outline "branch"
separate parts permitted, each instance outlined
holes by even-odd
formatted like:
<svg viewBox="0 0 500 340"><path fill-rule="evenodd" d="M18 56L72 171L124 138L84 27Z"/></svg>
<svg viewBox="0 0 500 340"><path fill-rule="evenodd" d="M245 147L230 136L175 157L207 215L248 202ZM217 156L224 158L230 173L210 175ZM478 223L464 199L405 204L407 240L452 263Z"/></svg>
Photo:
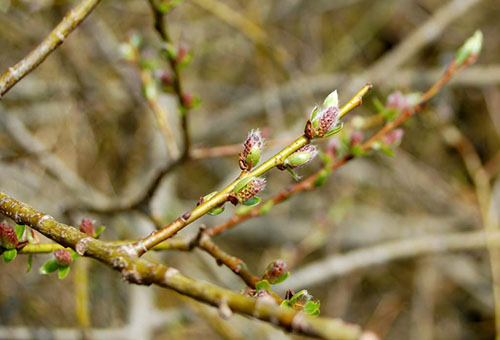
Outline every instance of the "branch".
<svg viewBox="0 0 500 340"><path fill-rule="evenodd" d="M315 262L295 271L286 282L288 288L309 287L320 284L329 280L339 277L347 275L355 271L387 263L393 261L427 255L447 252L480 249L484 248L491 243L496 247L500 247L500 232L493 232L488 237L488 241L484 231L476 231L472 232L465 232L426 236L402 240L392 241L370 247L348 251L344 254L337 254L322 260Z"/></svg>
<svg viewBox="0 0 500 340"><path fill-rule="evenodd" d="M301 312L271 304L264 303L256 299L217 287L209 283L196 281L181 274L177 269L154 263L138 258L129 256L117 247L90 237L73 227L57 222L54 218L35 209L11 197L4 193L0 192L0 213L12 219L17 223L26 225L66 247L70 247L82 255L93 258L107 265L120 272L125 280L135 284L148 285L153 284L174 290L182 294L214 306L230 310L276 324L285 329L302 334L327 339L359 339L362 335L360 328L355 325L347 324L340 320L336 319L312 318Z"/></svg>
<svg viewBox="0 0 500 340"><path fill-rule="evenodd" d="M251 178L256 178L273 168L282 165L287 157L311 141L306 135L302 135L279 152L256 168L250 172L244 171L231 183L211 198L179 217L173 222L167 225L160 230L152 232L151 234L129 246L125 246L122 248L132 255L134 254L140 256L158 244L174 235L179 231L196 220L203 216L211 210L222 205L230 199L234 189L241 181ZM362 98L371 88L371 84L366 84L343 106L339 110L339 117L341 118L349 112L361 104Z"/></svg>
<svg viewBox="0 0 500 340"><path fill-rule="evenodd" d="M2 75L0 77L0 99L6 93L19 81L25 76L35 69L38 65L44 61L46 57L56 49L74 29L80 25L83 21L98 4L101 0L83 0L75 8L71 9L63 19L45 39L32 51L24 58Z"/></svg>

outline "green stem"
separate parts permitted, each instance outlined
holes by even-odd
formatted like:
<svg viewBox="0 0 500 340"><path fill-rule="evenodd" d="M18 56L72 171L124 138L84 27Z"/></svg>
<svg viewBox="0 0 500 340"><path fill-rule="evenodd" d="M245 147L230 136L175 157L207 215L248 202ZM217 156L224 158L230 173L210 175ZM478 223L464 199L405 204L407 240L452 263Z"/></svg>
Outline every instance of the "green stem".
<svg viewBox="0 0 500 340"><path fill-rule="evenodd" d="M279 152L250 172L244 172L235 180L210 199L204 202L166 226L160 230L152 232L150 235L130 245L124 246L121 249L132 255L140 256L151 249L156 245L173 236L179 231L196 220L203 216L211 210L223 204L229 200L229 196L233 191L235 187L241 180L251 177L257 177L265 173L276 166L283 164L286 158L299 149L310 142L306 136L302 135ZM366 84L343 106L340 109L340 117L342 117L362 103L362 97L372 88L371 84Z"/></svg>

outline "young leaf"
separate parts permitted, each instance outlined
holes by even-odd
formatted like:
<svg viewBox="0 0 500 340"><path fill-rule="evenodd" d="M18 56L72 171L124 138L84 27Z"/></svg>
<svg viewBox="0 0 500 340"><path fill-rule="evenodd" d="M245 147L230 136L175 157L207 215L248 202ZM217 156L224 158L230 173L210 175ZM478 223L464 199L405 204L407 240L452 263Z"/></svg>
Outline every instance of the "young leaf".
<svg viewBox="0 0 500 340"><path fill-rule="evenodd" d="M106 228L104 225L101 225L101 226L97 228L95 234L95 238L99 238L99 236L103 233Z"/></svg>
<svg viewBox="0 0 500 340"><path fill-rule="evenodd" d="M260 215L264 215L268 213L272 208L274 206L274 202L271 200L270 200L264 204L260 207L259 212Z"/></svg>
<svg viewBox="0 0 500 340"><path fill-rule="evenodd" d="M273 284L278 284L283 282L288 278L290 274L289 272L286 272L282 274L278 279L273 282Z"/></svg>
<svg viewBox="0 0 500 340"><path fill-rule="evenodd" d="M210 210L208 212L209 215L213 216L221 214L224 210L224 206L219 206L221 207L217 207Z"/></svg>
<svg viewBox="0 0 500 340"><path fill-rule="evenodd" d="M59 267L58 278L60 279L64 279L68 274L70 270L70 266L66 266L62 267Z"/></svg>
<svg viewBox="0 0 500 340"><path fill-rule="evenodd" d="M32 254L30 254L28 255L27 264L27 272L30 272L32 268L32 258L33 258Z"/></svg>
<svg viewBox="0 0 500 340"><path fill-rule="evenodd" d="M44 275L50 274L50 273L54 272L59 269L59 266L55 260L56 259L49 259L40 269L40 273Z"/></svg>
<svg viewBox="0 0 500 340"><path fill-rule="evenodd" d="M320 302L318 301L313 301L311 300L306 303L304 310L304 312L312 316L317 316L321 313L320 312L319 306L320 308Z"/></svg>
<svg viewBox="0 0 500 340"><path fill-rule="evenodd" d="M255 196L246 201L242 202L242 204L246 206L251 207L258 205L261 201L261 198L259 196Z"/></svg>
<svg viewBox="0 0 500 340"><path fill-rule="evenodd" d="M263 290L270 291L271 289L270 283L266 280L262 280L258 282L257 282L256 286L256 290Z"/></svg>
<svg viewBox="0 0 500 340"><path fill-rule="evenodd" d="M16 223L16 226L14 228L16 234L19 241L21 240L24 234L25 229L26 231L26 226L24 225L17 225Z"/></svg>
<svg viewBox="0 0 500 340"><path fill-rule="evenodd" d="M10 250L5 250L3 253L3 261L6 263L10 262L16 258L17 254L17 250L15 249L8 249Z"/></svg>

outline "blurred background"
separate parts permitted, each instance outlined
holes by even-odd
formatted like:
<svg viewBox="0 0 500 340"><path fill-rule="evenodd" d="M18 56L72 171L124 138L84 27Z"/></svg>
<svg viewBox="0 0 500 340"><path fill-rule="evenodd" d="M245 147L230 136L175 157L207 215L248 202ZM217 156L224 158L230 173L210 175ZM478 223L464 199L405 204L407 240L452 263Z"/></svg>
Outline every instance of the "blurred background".
<svg viewBox="0 0 500 340"><path fill-rule="evenodd" d="M362 105L348 116L342 138L350 138L353 116L367 119L377 114L375 98L383 103L392 91L424 92L438 79L446 64L454 58L457 48L478 28L484 33L483 51L477 63L456 75L423 112L404 125L405 137L394 158L377 153L353 160L333 173L323 187L294 196L265 215L237 226L214 239L223 250L244 260L252 272L260 275L271 260L285 258L292 274L277 290L306 289L321 302L321 316L341 318L375 332L383 339L495 339L495 303L490 258L485 246L456 245L455 249L434 254L404 245L409 254L372 263L390 245L440 235L484 231L482 212L500 210L500 24L500 3L495 0L380 0L289 0L283 1L185 0L166 16L171 38L192 53L192 61L181 70L184 89L200 99L202 104L189 112L193 156L164 176L149 205L155 220L164 225L194 206L199 197L223 187L239 174L237 151L224 155L209 155L206 148L242 143L251 129L260 128L269 141L266 156L273 155L286 140L301 134L311 108L336 88L342 105L367 81L375 86ZM77 226L84 216L108 227L101 238L108 240L137 238L155 229L152 220L139 211L94 212L115 202L132 202L173 158L142 91L140 67L123 59L123 43L141 37L140 53L158 84L158 102L179 147L183 149L176 97L160 87L170 69L160 57L162 43L155 29L151 10L145 0L103 1L78 29L44 63L13 88L0 102L0 189L63 222ZM87 259L78 260L65 280L39 275L38 269L51 255L35 255L32 272L26 273L26 255L20 255L12 264L0 264L0 339L198 339L299 339L262 322L235 315L223 322L215 310L167 290L126 284L114 271ZM0 72L4 72L34 48L78 1L52 0L0 0ZM152 259L178 268L187 275L238 291L245 284L226 267L219 267L210 256L196 248L191 252L171 251L147 255ZM270 198L295 181L285 173L274 170L267 174L268 186L262 198ZM203 222L210 228L232 217L235 208L228 205L223 215L207 216L180 232L191 236ZM322 167L319 158L297 172L305 177ZM350 259L341 256L357 250L365 251ZM362 131L366 138L377 129ZM486 195L488 206L477 196Z"/></svg>

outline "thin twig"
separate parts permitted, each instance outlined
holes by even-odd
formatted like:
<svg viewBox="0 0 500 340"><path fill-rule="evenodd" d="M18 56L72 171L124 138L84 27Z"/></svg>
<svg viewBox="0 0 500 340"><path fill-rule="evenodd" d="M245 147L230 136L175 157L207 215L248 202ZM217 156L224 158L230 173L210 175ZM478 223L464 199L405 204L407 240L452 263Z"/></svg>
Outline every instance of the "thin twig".
<svg viewBox="0 0 500 340"><path fill-rule="evenodd" d="M82 0L75 8L71 9L63 19L45 39L32 51L24 58L15 65L9 68L4 74L0 76L0 98L25 76L35 69L38 65L44 61L46 57L56 49L76 27L78 27L97 5L101 0Z"/></svg>

